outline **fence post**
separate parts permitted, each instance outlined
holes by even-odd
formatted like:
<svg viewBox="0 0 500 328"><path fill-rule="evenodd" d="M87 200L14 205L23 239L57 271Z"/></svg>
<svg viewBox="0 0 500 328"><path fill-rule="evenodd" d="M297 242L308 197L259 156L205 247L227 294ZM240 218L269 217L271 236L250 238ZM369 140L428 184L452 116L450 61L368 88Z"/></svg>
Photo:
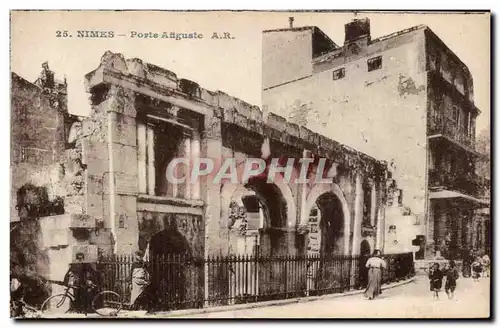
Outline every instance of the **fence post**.
<svg viewBox="0 0 500 328"><path fill-rule="evenodd" d="M203 307L208 307L209 305L209 280L210 276L209 273L209 269L211 261L210 255L208 255L204 262L203 266L204 274L204 294Z"/></svg>

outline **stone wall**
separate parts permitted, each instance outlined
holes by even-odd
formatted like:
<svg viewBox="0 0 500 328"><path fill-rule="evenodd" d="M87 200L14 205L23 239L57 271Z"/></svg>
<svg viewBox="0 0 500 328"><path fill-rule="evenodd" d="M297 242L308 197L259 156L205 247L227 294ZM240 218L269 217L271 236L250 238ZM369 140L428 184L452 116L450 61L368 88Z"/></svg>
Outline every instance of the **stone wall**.
<svg viewBox="0 0 500 328"><path fill-rule="evenodd" d="M102 214L104 227L109 228L116 239L116 251L127 252L137 249L136 236L141 230L135 218L140 211L137 206L137 153L135 135L135 117L139 114L144 115L147 108L139 108L135 100L138 94L149 99L157 111L164 108L168 117L172 106L204 116L203 136L201 142L201 156L221 160L226 156L243 158L261 155L262 147L267 144L269 155L301 158L304 149L309 150L311 156L327 158L331 163L335 162L346 172L359 168L366 175L385 179L386 164L290 121L279 115L266 111L219 91L210 91L202 88L194 82L181 79L173 72L135 59L126 59L120 54L106 52L101 59L101 65L86 76L86 85L94 105L92 117L96 118L99 141L92 136L85 138L82 161L86 166L86 213L98 217ZM214 185L210 178L202 179L201 198L205 206L203 212L204 254L226 254L229 248L228 222L224 214L226 200L232 196L225 193L226 184ZM286 241L293 245L297 243L295 230L301 218L303 191L298 186L285 184L279 187L287 203ZM344 209L349 212L350 219L354 218L354 179L347 179L341 187L340 196L349 198ZM253 140L257 143L248 149L238 144L238 140ZM351 232L355 223L349 221L346 225ZM151 199L147 202L163 201ZM186 204L192 208L193 204Z"/></svg>
<svg viewBox="0 0 500 328"><path fill-rule="evenodd" d="M190 249L186 249L179 243L179 248L177 253L188 253L196 257L203 257L204 253L203 244L204 228L201 216L190 214L153 212L145 211L137 212L139 232L137 238L140 251L147 251L149 248L149 244L152 238L159 233L165 230L173 230L172 233L177 235L177 237L184 239Z"/></svg>
<svg viewBox="0 0 500 328"><path fill-rule="evenodd" d="M67 98L65 89L59 90L45 89L26 80L12 72L11 79L11 179L11 221L19 220L18 211L14 208L17 204L16 194L18 189L27 183L46 188L50 199L54 199L57 196L63 196L58 187L58 183L63 175L62 168L59 164L64 157L65 139L65 118L67 114L66 102Z"/></svg>

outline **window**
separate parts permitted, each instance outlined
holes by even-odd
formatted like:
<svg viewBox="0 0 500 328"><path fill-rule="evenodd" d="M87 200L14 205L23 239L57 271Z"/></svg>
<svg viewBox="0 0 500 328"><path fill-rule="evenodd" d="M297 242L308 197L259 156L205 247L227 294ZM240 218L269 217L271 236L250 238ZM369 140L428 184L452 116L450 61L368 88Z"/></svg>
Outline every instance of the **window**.
<svg viewBox="0 0 500 328"><path fill-rule="evenodd" d="M198 186L193 186L189 181L189 170L184 163L180 163L173 168L173 176L180 179L187 177L182 183L176 183L172 181L168 181L166 172L169 164L176 158L184 158L190 160L194 154L199 154L199 139L193 135L194 131L188 127L171 120L158 118L149 120L149 114L147 122L138 122L137 127L138 167L138 173L139 177L138 182L139 193L158 196L191 199L195 199L199 198L199 190Z"/></svg>
<svg viewBox="0 0 500 328"><path fill-rule="evenodd" d="M21 147L21 161L26 161L27 157L27 151L25 147Z"/></svg>
<svg viewBox="0 0 500 328"><path fill-rule="evenodd" d="M472 123L472 113L470 112L468 112L467 119L466 128L467 134L469 137L472 136L472 131L471 127Z"/></svg>
<svg viewBox="0 0 500 328"><path fill-rule="evenodd" d="M440 53L431 51L429 54L428 60L429 68L432 71L439 71L440 67L440 59L439 54Z"/></svg>
<svg viewBox="0 0 500 328"><path fill-rule="evenodd" d="M371 226L371 212L372 202L371 187L367 180L363 185L363 205L364 203L363 210L363 225L366 226Z"/></svg>
<svg viewBox="0 0 500 328"><path fill-rule="evenodd" d="M373 58L367 60L368 68L368 72L376 70L381 68L382 66L382 57L380 56Z"/></svg>
<svg viewBox="0 0 500 328"><path fill-rule="evenodd" d="M337 80L341 79L345 77L345 68L341 68L334 71L333 72L333 80Z"/></svg>
<svg viewBox="0 0 500 328"><path fill-rule="evenodd" d="M397 190L398 194L398 204L399 206L403 206L403 190L401 189L399 189Z"/></svg>
<svg viewBox="0 0 500 328"><path fill-rule="evenodd" d="M452 105L452 120L456 122L459 122L460 114L459 108L458 107L454 105L453 107Z"/></svg>

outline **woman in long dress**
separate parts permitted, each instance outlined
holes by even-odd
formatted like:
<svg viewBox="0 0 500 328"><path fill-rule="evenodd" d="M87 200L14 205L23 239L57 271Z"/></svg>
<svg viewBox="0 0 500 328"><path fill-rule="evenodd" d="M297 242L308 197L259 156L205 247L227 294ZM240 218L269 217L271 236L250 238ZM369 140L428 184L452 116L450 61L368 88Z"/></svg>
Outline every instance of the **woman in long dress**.
<svg viewBox="0 0 500 328"><path fill-rule="evenodd" d="M382 274L382 270L386 268L386 263L381 257L381 251L377 249L373 253L372 257L367 260L366 266L368 269L368 284L365 293L365 297L371 300L381 294Z"/></svg>

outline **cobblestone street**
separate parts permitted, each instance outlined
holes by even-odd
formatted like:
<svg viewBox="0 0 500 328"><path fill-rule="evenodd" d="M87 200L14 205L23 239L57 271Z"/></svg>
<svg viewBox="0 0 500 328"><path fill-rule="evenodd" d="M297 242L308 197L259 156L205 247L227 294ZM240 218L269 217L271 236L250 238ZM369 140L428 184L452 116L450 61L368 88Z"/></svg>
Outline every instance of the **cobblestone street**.
<svg viewBox="0 0 500 328"><path fill-rule="evenodd" d="M428 279L424 276L418 276L414 282L398 287L385 290L380 298L372 301L365 300L363 295L356 295L301 303L233 311L184 316L187 318L485 318L489 316L489 297L490 293L489 286L490 281L486 278L478 282L474 282L469 278L458 279L455 300L449 300L443 291L440 295L440 300L433 300L429 290Z"/></svg>

